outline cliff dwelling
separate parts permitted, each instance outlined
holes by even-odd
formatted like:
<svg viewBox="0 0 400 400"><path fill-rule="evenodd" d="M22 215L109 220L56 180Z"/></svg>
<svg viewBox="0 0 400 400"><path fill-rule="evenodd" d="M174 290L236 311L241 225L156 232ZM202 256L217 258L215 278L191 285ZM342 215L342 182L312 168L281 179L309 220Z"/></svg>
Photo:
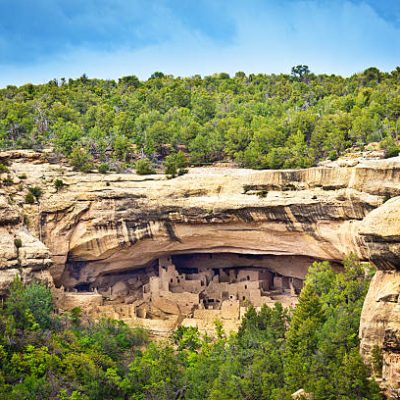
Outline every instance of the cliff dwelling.
<svg viewBox="0 0 400 400"><path fill-rule="evenodd" d="M66 310L79 306L92 315L121 319L133 326L143 326L158 334L167 333L179 324L196 326L201 330L209 332L213 330L215 320L220 320L227 331L237 329L241 318L250 304L257 308L278 302L286 306L294 306L302 288L307 269L314 259L303 256L283 256L229 253L190 253L166 255L154 260L143 268L138 268L99 275L92 281L81 282L79 274L81 263L77 262L68 264L64 273L64 282L78 282L60 289L61 307Z"/></svg>

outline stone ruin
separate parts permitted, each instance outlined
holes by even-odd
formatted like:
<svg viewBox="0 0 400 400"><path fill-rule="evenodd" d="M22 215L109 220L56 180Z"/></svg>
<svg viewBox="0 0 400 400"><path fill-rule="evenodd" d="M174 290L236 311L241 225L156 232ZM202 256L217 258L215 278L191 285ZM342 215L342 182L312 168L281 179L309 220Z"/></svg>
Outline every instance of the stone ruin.
<svg viewBox="0 0 400 400"><path fill-rule="evenodd" d="M96 318L107 317L122 320L132 327L139 326L149 329L154 334L163 336L168 334L179 325L198 327L201 332L214 333L216 319L220 321L227 333L238 329L242 317L250 304L259 309L264 305L272 306L278 301L286 307L294 306L302 287L306 271L312 260L305 257L264 256L227 253L199 253L193 254L164 255L144 268L103 275L97 278L95 282L80 284L73 287L59 290L59 309L66 311L78 306L86 313Z"/></svg>

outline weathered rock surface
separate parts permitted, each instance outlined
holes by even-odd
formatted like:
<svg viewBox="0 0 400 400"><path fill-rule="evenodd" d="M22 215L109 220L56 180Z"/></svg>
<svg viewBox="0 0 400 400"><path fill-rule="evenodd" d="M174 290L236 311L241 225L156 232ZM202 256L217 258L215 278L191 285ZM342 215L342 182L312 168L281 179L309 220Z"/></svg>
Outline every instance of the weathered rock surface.
<svg viewBox="0 0 400 400"><path fill-rule="evenodd" d="M26 282L36 277L40 279L47 279L51 280L48 269L51 264L51 256L47 247L39 240L29 233L22 223L22 216L16 207L7 202L11 199L4 194L0 194L0 295L4 293L16 275L20 275Z"/></svg>
<svg viewBox="0 0 400 400"><path fill-rule="evenodd" d="M10 174L12 179L27 176L16 184L5 188L0 205L0 279L7 283L18 270L29 271L46 270L50 263L48 248L54 260L50 270L56 284L69 288L92 282L107 274L142 268L163 255L205 252L297 256L334 261L341 261L346 254L353 252L362 260L372 260L380 269L373 281L365 304L360 331L362 339L362 349L367 358L374 344L383 347L386 359L393 363L393 338L385 342L386 331L394 332L399 329L398 302L400 289L400 159L367 161L356 164L337 163L334 168L327 166L294 171L257 171L222 168L194 168L187 175L169 180L159 175L142 177L135 174L81 174L64 167L44 163L41 157L29 154L29 163L19 154L11 157ZM40 186L44 192L39 205L24 205L24 195L28 186ZM57 192L54 187L54 179L62 179L66 187ZM23 223L22 213L30 218L29 232ZM23 246L17 250L14 239L20 237ZM10 197L14 203L11 207L7 201ZM6 154L0 153L0 159L6 158Z"/></svg>
<svg viewBox="0 0 400 400"><path fill-rule="evenodd" d="M361 222L368 213L382 204L386 195L396 195L398 187L391 187L392 182L387 180L388 186L371 184L373 169L337 169L316 168L311 170L286 172L215 169L197 169L185 176L172 180L156 176L145 179L132 175L109 176L65 174L63 179L69 187L59 193L49 193L41 202L41 219L44 242L50 247L54 260L53 277L68 286L94 280L100 274L141 267L164 254L191 252L231 252L253 254L301 255L336 261L352 251L365 259L367 252L358 233ZM382 170L379 179L386 180L387 170Z"/></svg>
<svg viewBox="0 0 400 400"><path fill-rule="evenodd" d="M383 383L386 387L400 388L400 382L400 258L400 198L396 197L388 201L380 207L369 214L363 222L360 231L368 251L368 256L379 269L371 282L368 294L365 300L362 313L360 329L361 343L361 351L369 360L373 349L376 345L382 353L383 361Z"/></svg>

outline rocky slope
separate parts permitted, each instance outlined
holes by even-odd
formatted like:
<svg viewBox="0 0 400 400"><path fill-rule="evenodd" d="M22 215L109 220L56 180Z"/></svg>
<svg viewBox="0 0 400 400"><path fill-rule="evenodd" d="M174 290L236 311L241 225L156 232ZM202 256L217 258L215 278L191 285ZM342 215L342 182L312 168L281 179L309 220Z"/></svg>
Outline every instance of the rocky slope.
<svg viewBox="0 0 400 400"><path fill-rule="evenodd" d="M48 268L51 264L51 255L48 248L36 237L32 235L23 223L23 218L18 208L9 203L10 197L0 192L0 296L3 294L14 278L19 275L27 282L35 278L42 280L52 281Z"/></svg>
<svg viewBox="0 0 400 400"><path fill-rule="evenodd" d="M28 276L39 271L50 271L56 285L71 288L94 281L107 274L142 268L163 255L186 253L232 253L297 256L340 262L347 253L354 252L361 260L371 260L379 269L372 283L364 308L361 327L362 349L367 359L375 345L383 349L385 376L389 385L395 385L399 367L396 333L400 326L399 315L400 271L400 159L365 161L355 165L346 163L295 171L257 171L222 168L198 168L181 177L169 180L160 175L141 177L134 174L79 174L68 168L45 162L39 153L0 153L0 160L10 159L9 181L1 190L0 217L1 224L0 279L6 285L19 270ZM39 186L43 192L39 204L27 205L24 200L27 188ZM65 186L57 191L54 185L55 179L61 179ZM50 252L54 263L47 270ZM21 238L21 247L15 246L15 238ZM296 258L287 268L295 268Z"/></svg>

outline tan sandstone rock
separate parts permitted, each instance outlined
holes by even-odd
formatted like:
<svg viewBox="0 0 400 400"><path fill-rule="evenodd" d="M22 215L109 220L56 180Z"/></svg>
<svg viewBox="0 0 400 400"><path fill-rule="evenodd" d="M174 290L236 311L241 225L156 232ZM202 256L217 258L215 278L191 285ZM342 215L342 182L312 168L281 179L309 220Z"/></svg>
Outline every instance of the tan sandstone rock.
<svg viewBox="0 0 400 400"><path fill-rule="evenodd" d="M282 263L275 268L292 269L289 275L294 277L305 269L300 261L306 258L339 262L351 251L364 261L372 260L380 269L372 283L364 308L360 330L363 353L368 360L373 344L385 346L385 332L398 330L398 310L395 298L398 293L400 261L400 158L339 163L303 170L261 171L224 168L194 168L186 175L170 180L161 175L141 176L134 174L85 174L73 172L70 168L48 164L42 154L15 152L11 154L0 153L0 159L11 160L10 171L11 178L26 175L27 179L21 181L23 191L16 185L3 189L0 196L0 281L4 288L19 270L32 274L37 270L44 274L50 263L50 253L54 264L49 268L56 284L72 289L77 285L97 282L106 274L121 273L146 267L163 255L194 253L229 253L293 257L291 264ZM41 187L44 192L39 204L24 206L26 188L33 185ZM394 364L393 340L388 338L384 358ZM161 329L166 331L177 325L178 318L160 322ZM23 225L22 209L32 221L28 231ZM62 179L66 187L57 192L54 187L54 179ZM144 319L139 323L154 330L154 321ZM397 379L392 370L386 370L390 380ZM23 245L17 249L14 240L20 237Z"/></svg>

